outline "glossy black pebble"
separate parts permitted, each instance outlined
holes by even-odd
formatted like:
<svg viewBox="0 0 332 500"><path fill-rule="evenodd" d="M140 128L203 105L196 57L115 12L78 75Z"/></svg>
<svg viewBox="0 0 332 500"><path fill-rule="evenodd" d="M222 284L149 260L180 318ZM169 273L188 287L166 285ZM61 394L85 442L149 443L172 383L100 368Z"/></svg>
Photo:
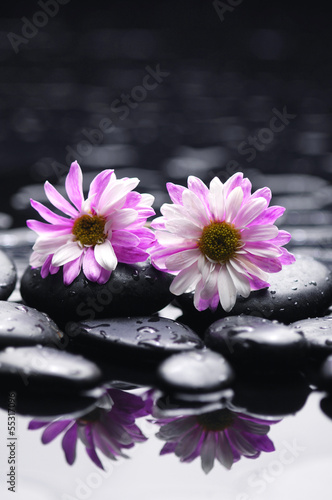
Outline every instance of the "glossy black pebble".
<svg viewBox="0 0 332 500"><path fill-rule="evenodd" d="M21 415L49 419L53 419L59 417L62 419L66 418L77 418L90 412L94 409L99 398L104 394L105 390L99 387L94 389L77 393L61 393L50 390L44 390L42 397L40 393L34 391L22 390L11 398L15 401L15 412ZM0 407L8 413L8 398L12 391L10 388L9 391L0 392Z"/></svg>
<svg viewBox="0 0 332 500"><path fill-rule="evenodd" d="M267 374L255 378L245 377L239 377L234 387L234 397L231 404L240 411L248 412L256 415L274 417L281 417L298 412L305 404L308 397L311 392L310 388L304 376L299 373L286 374L286 376L281 372L272 377Z"/></svg>
<svg viewBox="0 0 332 500"><path fill-rule="evenodd" d="M158 376L162 387L170 392L179 394L186 393L204 393L218 391L229 387L234 377L233 371L226 359L219 354L207 349L206 350L177 354L164 361L159 367L158 372Z"/></svg>
<svg viewBox="0 0 332 500"><path fill-rule="evenodd" d="M284 370L293 370L298 368L306 358L308 349L308 345L306 340L301 333L295 331L284 325L267 321L261 318L255 318L252 316L235 316L221 319L212 324L207 330L205 336L205 342L208 347L220 353L228 359L231 364L239 370L247 370L249 366L251 371L260 370L260 369L269 370L280 367Z"/></svg>
<svg viewBox="0 0 332 500"><path fill-rule="evenodd" d="M328 392L332 392L332 355L329 355L322 364L320 369L316 372L314 377L312 377L313 381L314 384L320 389L324 389L328 391Z"/></svg>
<svg viewBox="0 0 332 500"><path fill-rule="evenodd" d="M304 318L322 316L332 301L332 278L329 269L323 264L308 256L296 255L296 262L291 265L285 265L279 273L273 273L269 275L270 288L252 292L247 299L239 296L235 305L231 312L227 313L219 306L216 312L210 314L212 321L224 316L245 314L259 316L267 319L280 321L287 324ZM177 298L177 302L183 310L194 311L192 294L185 294Z"/></svg>
<svg viewBox="0 0 332 500"><path fill-rule="evenodd" d="M28 268L24 273L21 284L21 294L26 304L48 313L61 327L68 321L79 321L122 316L149 315L163 308L171 301L173 296L168 290L173 277L156 269L148 263L131 265L120 263L113 272L108 282L102 285L87 280L82 271L69 287L64 285L62 270L43 279L40 275L40 270Z"/></svg>
<svg viewBox="0 0 332 500"><path fill-rule="evenodd" d="M64 341L64 335L54 322L44 313L40 312L35 309L14 302L0 301L0 349L9 346L34 346L38 344L51 347L61 347Z"/></svg>
<svg viewBox="0 0 332 500"><path fill-rule="evenodd" d="M64 392L79 392L97 385L101 378L101 373L98 367L92 362L87 360L81 356L74 355L70 353L51 348L37 346L35 347L9 347L0 352L0 381L1 387L20 390L28 390Z"/></svg>
<svg viewBox="0 0 332 500"><path fill-rule="evenodd" d="M72 339L72 346L77 351L98 357L121 356L125 358L130 356L137 362L145 360L153 362L182 351L195 349L203 347L203 341L188 327L170 319L156 316L144 317L139 316L131 318L118 318L103 320L95 320L78 323L72 323L67 332Z"/></svg>
<svg viewBox="0 0 332 500"><path fill-rule="evenodd" d="M332 315L329 316L305 319L292 324L289 326L295 331L301 331L304 336L307 340L309 345L309 354L313 359L322 360L332 353Z"/></svg>
<svg viewBox="0 0 332 500"><path fill-rule="evenodd" d="M16 284L17 276L16 269L14 263L4 252L0 250L0 300L6 300L10 296L14 289Z"/></svg>

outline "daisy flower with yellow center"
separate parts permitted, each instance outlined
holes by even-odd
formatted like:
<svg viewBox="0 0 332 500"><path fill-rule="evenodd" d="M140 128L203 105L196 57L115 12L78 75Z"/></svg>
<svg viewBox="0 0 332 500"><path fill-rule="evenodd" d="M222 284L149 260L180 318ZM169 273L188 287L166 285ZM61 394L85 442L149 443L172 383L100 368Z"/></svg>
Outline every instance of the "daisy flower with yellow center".
<svg viewBox="0 0 332 500"><path fill-rule="evenodd" d="M295 258L282 246L289 242L291 236L288 232L279 230L274 223L283 213L285 209L279 206L269 206L272 192L267 188L260 189L251 194L251 182L240 173L236 173L223 184L216 176L210 183L209 189L198 177L188 177L188 187L168 183L167 188L173 204L164 204L161 208L162 216L154 220L151 225L156 231L156 241L151 251L152 263L159 269L176 275L170 288L172 294L179 295L189 291L194 291L194 305L199 310L211 309L215 310L220 302L223 309L228 313L234 307L238 293L243 297L248 297L252 290L258 290L269 286L268 279L269 273L279 272L283 265L294 263Z"/></svg>

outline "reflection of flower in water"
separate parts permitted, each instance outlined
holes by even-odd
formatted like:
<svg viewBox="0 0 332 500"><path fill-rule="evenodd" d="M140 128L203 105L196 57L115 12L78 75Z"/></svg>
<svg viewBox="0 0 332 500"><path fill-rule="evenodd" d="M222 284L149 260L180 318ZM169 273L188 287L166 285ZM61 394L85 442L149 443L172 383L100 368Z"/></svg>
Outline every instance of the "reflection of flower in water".
<svg viewBox="0 0 332 500"><path fill-rule="evenodd" d="M269 421L234 412L227 409L222 409L199 415L159 419L153 421L161 426L157 437L167 442L159 454L173 453L180 458L181 462L191 462L200 455L203 470L206 474L213 468L215 458L228 469L243 456L247 458L257 458L262 451L271 452L275 450L273 442L266 436L270 429L269 425L279 421Z"/></svg>
<svg viewBox="0 0 332 500"><path fill-rule="evenodd" d="M135 423L135 419L149 414L148 408L149 400L145 401L140 397L118 389L107 389L108 409L97 407L88 414L76 419L58 419L52 422L47 421L33 420L29 423L29 429L33 430L46 427L42 435L43 444L49 443L65 430L62 442L62 446L68 464L72 465L76 457L76 446L78 438L82 441L91 460L99 467L104 468L96 452L97 448L107 457L115 461L118 456L129 458L123 453L123 449L128 449L133 447L135 443L142 442L147 440ZM102 403L105 407L105 397Z"/></svg>

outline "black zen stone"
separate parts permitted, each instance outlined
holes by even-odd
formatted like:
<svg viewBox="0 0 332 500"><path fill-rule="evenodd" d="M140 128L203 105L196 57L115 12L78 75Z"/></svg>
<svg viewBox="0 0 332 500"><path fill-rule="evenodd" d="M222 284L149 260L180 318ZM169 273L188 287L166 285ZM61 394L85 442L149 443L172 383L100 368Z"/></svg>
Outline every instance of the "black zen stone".
<svg viewBox="0 0 332 500"><path fill-rule="evenodd" d="M137 363L149 361L155 363L173 354L186 350L198 349L203 347L203 341L188 327L170 319L156 316L146 317L119 318L73 323L67 328L67 333L72 340L71 347L76 351L95 359L112 357L117 362L122 356L125 361L129 357Z"/></svg>
<svg viewBox="0 0 332 500"><path fill-rule="evenodd" d="M309 353L312 358L318 360L322 360L332 353L332 315L321 317L304 319L290 325L291 328L295 331L300 331L308 341L309 347Z"/></svg>
<svg viewBox="0 0 332 500"><path fill-rule="evenodd" d="M150 315L166 306L172 299L172 295L169 289L173 276L157 270L150 263L136 264L132 265L119 263L106 284L102 285L89 281L82 272L69 286L64 286L62 270L43 279L40 274L40 270L28 268L23 276L21 284L21 292L23 299L28 305L48 313L56 322L62 326L68 321L77 321L124 316Z"/></svg>
<svg viewBox="0 0 332 500"><path fill-rule="evenodd" d="M4 252L0 250L0 300L6 300L10 296L14 289L16 284L17 275L15 266L13 262Z"/></svg>
<svg viewBox="0 0 332 500"><path fill-rule="evenodd" d="M219 306L215 313L205 312L205 315L210 315L211 322L219 318L231 315L238 315L242 314L258 316L272 320L276 320L287 324L309 317L322 316L332 301L332 278L329 269L323 264L308 256L296 255L296 262L291 265L287 265L278 273L269 274L270 287L260 290L251 292L248 298L238 297L234 307L228 314ZM193 293L187 293L177 298L177 303L183 310L194 312L193 299Z"/></svg>
<svg viewBox="0 0 332 500"><path fill-rule="evenodd" d="M330 394L332 391L332 355L329 355L322 364L319 370L315 372L312 378L312 383L320 389L327 390Z"/></svg>
<svg viewBox="0 0 332 500"><path fill-rule="evenodd" d="M266 417L281 417L298 412L304 405L311 391L309 386L304 376L299 373L295 373L283 375L282 371L272 377L267 374L261 375L258 377L239 377L234 386L234 397L231 404L240 411Z"/></svg>
<svg viewBox="0 0 332 500"><path fill-rule="evenodd" d="M0 301L0 349L10 346L34 346L38 344L51 347L62 347L64 340L64 335L54 322L44 313L40 312L35 309L14 302Z"/></svg>
<svg viewBox="0 0 332 500"><path fill-rule="evenodd" d="M296 370L306 358L308 347L307 342L301 333L295 331L284 325L267 321L262 318L255 318L251 316L236 316L221 319L210 325L205 334L205 342L208 347L222 354L238 370L253 371L262 370L273 370L279 368L283 370Z"/></svg>
<svg viewBox="0 0 332 500"><path fill-rule="evenodd" d="M62 392L60 393L79 392L94 387L98 384L101 378L101 373L98 367L92 362L87 360L81 356L75 355L68 352L46 347L37 346L35 347L9 347L0 352L0 386L25 392L26 390Z"/></svg>
<svg viewBox="0 0 332 500"><path fill-rule="evenodd" d="M106 391L101 388L94 389L78 393L63 393L55 392L49 389L43 391L42 398L40 393L32 391L19 391L18 397L15 396L15 413L22 415L48 419L53 419L59 417L62 419L69 418L77 418L90 412L95 408L99 398L101 398ZM8 391L0 393L0 406L3 410L8 411Z"/></svg>
<svg viewBox="0 0 332 500"><path fill-rule="evenodd" d="M158 369L158 376L162 387L171 393L179 394L194 393L205 393L219 391L228 388L232 382L234 377L233 370L225 358L219 354L206 349L201 351L196 351L178 354L170 357L161 364Z"/></svg>

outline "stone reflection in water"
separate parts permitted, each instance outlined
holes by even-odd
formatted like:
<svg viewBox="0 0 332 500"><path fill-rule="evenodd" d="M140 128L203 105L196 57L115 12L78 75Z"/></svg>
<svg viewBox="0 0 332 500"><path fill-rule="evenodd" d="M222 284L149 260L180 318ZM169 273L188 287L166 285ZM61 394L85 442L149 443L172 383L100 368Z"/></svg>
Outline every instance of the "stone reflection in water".
<svg viewBox="0 0 332 500"><path fill-rule="evenodd" d="M75 419L58 419L53 421L31 420L28 427L31 430L43 428L42 443L47 444L52 441L63 432L62 447L64 451L66 460L70 466L74 463L76 456L76 449L77 441L81 440L90 459L100 468L105 469L97 453L97 448L109 459L115 460L119 457L129 458L123 450L131 448L136 444L147 440L135 422L137 418L150 414L151 401L147 392L147 398L116 389L107 389L96 408L87 414Z"/></svg>
<svg viewBox="0 0 332 500"><path fill-rule="evenodd" d="M153 422L161 426L156 436L166 442L161 451L161 455L172 453L179 457L181 462L190 462L200 456L202 468L207 475L213 467L215 459L228 469L243 456L247 458L258 458L261 452L271 452L275 450L273 443L267 435L270 429L270 424L275 424L281 420L271 421L253 417L224 408L199 415L158 419Z"/></svg>

